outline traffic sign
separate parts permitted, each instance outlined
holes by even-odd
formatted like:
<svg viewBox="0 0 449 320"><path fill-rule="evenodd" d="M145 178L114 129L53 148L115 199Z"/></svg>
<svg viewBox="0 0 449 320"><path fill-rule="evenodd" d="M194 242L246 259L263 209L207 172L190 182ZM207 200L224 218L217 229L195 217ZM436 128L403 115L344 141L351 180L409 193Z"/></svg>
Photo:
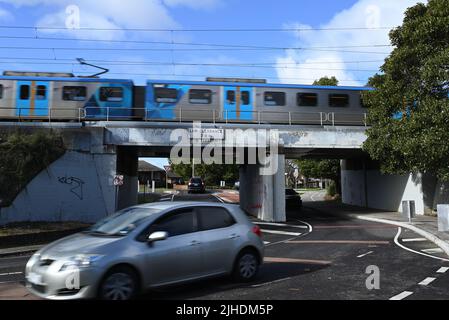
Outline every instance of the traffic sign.
<svg viewBox="0 0 449 320"><path fill-rule="evenodd" d="M113 182L114 184L114 186L123 186L124 184L124 176L122 175L116 175Z"/></svg>

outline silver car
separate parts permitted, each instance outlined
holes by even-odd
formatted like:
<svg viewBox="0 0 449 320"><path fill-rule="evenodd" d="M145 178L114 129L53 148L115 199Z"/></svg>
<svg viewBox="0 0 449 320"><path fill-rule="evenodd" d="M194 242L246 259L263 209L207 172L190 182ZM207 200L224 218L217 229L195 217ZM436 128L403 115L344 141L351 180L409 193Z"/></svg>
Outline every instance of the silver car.
<svg viewBox="0 0 449 320"><path fill-rule="evenodd" d="M118 300L130 299L147 289L222 275L233 275L238 281L250 281L255 278L263 261L264 248L260 228L251 223L245 214L238 206L218 203L190 202L172 202L141 205L122 210L98 223L85 232L73 235L50 244L33 255L27 263L25 272L27 287L33 294L44 298L57 300L95 298Z"/></svg>

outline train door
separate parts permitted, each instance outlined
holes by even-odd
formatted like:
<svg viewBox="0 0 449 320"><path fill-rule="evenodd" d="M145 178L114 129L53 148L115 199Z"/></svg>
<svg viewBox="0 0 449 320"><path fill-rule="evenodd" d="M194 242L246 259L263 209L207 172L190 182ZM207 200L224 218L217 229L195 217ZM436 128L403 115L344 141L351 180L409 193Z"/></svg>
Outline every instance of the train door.
<svg viewBox="0 0 449 320"><path fill-rule="evenodd" d="M239 121L237 120L249 121L254 120L252 94L252 88L242 87L224 87L224 118L231 121Z"/></svg>
<svg viewBox="0 0 449 320"><path fill-rule="evenodd" d="M33 117L44 116L48 116L49 108L49 82L33 81L18 81L17 84L16 114L18 116L28 116Z"/></svg>

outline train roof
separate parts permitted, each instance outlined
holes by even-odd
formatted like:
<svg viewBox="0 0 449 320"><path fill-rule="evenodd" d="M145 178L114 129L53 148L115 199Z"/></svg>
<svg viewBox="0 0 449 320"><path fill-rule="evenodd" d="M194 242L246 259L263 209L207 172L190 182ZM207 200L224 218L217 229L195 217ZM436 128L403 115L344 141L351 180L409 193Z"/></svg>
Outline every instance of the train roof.
<svg viewBox="0 0 449 320"><path fill-rule="evenodd" d="M331 90L372 91L374 90L374 88L365 86L327 86L313 85L291 84L281 84L259 83L253 83L231 82L221 82L199 81L168 80L148 80L146 84L165 84L188 85L217 86L228 86L251 87L269 88L288 89L306 89L327 90Z"/></svg>
<svg viewBox="0 0 449 320"><path fill-rule="evenodd" d="M133 84L133 80L121 79L117 79L95 78L71 77L46 77L24 76L0 76L0 80L6 80L29 81L49 81L72 82L83 82L96 83L94 82L101 83L112 83Z"/></svg>

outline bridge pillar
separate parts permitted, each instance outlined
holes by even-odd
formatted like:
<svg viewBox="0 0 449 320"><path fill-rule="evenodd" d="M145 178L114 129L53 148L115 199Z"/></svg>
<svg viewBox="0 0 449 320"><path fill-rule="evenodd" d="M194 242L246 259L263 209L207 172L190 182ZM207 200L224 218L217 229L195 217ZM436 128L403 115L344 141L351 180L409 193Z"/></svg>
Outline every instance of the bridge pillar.
<svg viewBox="0 0 449 320"><path fill-rule="evenodd" d="M285 199L285 155L278 155L278 169L274 175L261 175L261 165L248 164L241 167L240 172L240 204L241 208L250 214L264 221L273 222L286 222Z"/></svg>
<svg viewBox="0 0 449 320"><path fill-rule="evenodd" d="M138 155L137 151L133 148L121 148L119 147L117 151L117 175L124 175L124 182L123 186L120 186L118 192L116 196L118 195L118 199L116 199L116 210L120 210L128 207L136 205L138 202Z"/></svg>

